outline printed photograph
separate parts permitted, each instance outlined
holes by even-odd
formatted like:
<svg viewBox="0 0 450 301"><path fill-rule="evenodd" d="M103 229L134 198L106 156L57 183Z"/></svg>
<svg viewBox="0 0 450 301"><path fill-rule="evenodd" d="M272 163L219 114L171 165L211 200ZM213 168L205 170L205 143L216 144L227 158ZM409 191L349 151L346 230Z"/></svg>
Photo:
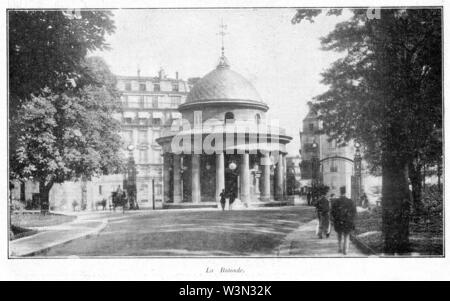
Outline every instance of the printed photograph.
<svg viewBox="0 0 450 301"><path fill-rule="evenodd" d="M228 257L305 258L444 257L443 72L442 7L228 8L186 8L6 9L8 104L8 166L7 223L9 259L42 258L224 258Z"/></svg>

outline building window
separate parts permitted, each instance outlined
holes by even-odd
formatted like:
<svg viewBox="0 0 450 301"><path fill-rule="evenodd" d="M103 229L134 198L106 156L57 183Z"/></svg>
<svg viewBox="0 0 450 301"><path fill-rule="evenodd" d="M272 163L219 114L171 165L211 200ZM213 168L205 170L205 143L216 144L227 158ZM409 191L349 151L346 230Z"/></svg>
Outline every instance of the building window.
<svg viewBox="0 0 450 301"><path fill-rule="evenodd" d="M312 131L314 130L314 125L315 124L311 123L309 125L309 130Z"/></svg>
<svg viewBox="0 0 450 301"><path fill-rule="evenodd" d="M125 146L132 145L133 143L133 132L131 131L124 131L123 134L123 139L125 143Z"/></svg>
<svg viewBox="0 0 450 301"><path fill-rule="evenodd" d="M144 197L145 197L145 199L141 199L140 202L144 203L148 202L148 185L146 184L142 184L140 187L140 195Z"/></svg>
<svg viewBox="0 0 450 301"><path fill-rule="evenodd" d="M140 97L139 95L139 106L142 110L144 108L145 104L145 98L142 94Z"/></svg>
<svg viewBox="0 0 450 301"><path fill-rule="evenodd" d="M146 91L146 84L145 83L141 83L140 85L139 83L139 91Z"/></svg>
<svg viewBox="0 0 450 301"><path fill-rule="evenodd" d="M152 101L152 107L154 108L158 108L158 96L154 95L156 96L153 96Z"/></svg>
<svg viewBox="0 0 450 301"><path fill-rule="evenodd" d="M132 124L132 120L133 122L132 118L128 117L127 117L125 118L124 119L124 123L127 124Z"/></svg>
<svg viewBox="0 0 450 301"><path fill-rule="evenodd" d="M132 86L130 82L127 82L125 85L125 90L127 91L131 91L132 90Z"/></svg>
<svg viewBox="0 0 450 301"><path fill-rule="evenodd" d="M234 114L231 112L227 112L225 115L225 121L226 125L228 123L234 123Z"/></svg>
<svg viewBox="0 0 450 301"><path fill-rule="evenodd" d="M146 126L147 124L147 120L149 119L145 118L139 118L139 125Z"/></svg>
<svg viewBox="0 0 450 301"><path fill-rule="evenodd" d="M176 108L180 105L181 101L181 96L171 96L171 103L170 107L172 108Z"/></svg>
<svg viewBox="0 0 450 301"><path fill-rule="evenodd" d="M162 193L162 185L158 183L158 184L155 185L155 195L161 195Z"/></svg>
<svg viewBox="0 0 450 301"><path fill-rule="evenodd" d="M153 86L154 91L156 92L160 92L160 83L155 83Z"/></svg>
<svg viewBox="0 0 450 301"><path fill-rule="evenodd" d="M334 173L338 172L338 169L334 162L333 162L330 167L330 172L334 172Z"/></svg>
<svg viewBox="0 0 450 301"><path fill-rule="evenodd" d="M122 106L125 108L129 107L128 106L128 97L129 96L126 95L122 96Z"/></svg>
<svg viewBox="0 0 450 301"><path fill-rule="evenodd" d="M334 140L330 140L329 142L328 140L328 145L329 149L335 149L336 147L336 142Z"/></svg>
<svg viewBox="0 0 450 301"><path fill-rule="evenodd" d="M147 144L148 142L147 135L147 131L140 130L138 135L138 143L141 144Z"/></svg>
<svg viewBox="0 0 450 301"><path fill-rule="evenodd" d="M152 121L153 126L161 126L162 122L160 118L153 118Z"/></svg>
<svg viewBox="0 0 450 301"><path fill-rule="evenodd" d="M179 91L179 84L178 82L174 82L173 84L172 82L172 91L177 92Z"/></svg>
<svg viewBox="0 0 450 301"><path fill-rule="evenodd" d="M142 163L147 163L148 161L148 151L146 150L139 150L139 162Z"/></svg>

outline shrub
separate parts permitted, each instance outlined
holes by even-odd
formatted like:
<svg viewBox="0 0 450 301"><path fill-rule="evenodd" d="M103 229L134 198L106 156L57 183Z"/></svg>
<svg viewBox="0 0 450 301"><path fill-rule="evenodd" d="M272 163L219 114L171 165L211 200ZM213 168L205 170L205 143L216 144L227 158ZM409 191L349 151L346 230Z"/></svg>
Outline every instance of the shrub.
<svg viewBox="0 0 450 301"><path fill-rule="evenodd" d="M11 208L9 208L13 211L20 211L25 210L26 206L27 205L23 203L18 200L13 199L12 201Z"/></svg>

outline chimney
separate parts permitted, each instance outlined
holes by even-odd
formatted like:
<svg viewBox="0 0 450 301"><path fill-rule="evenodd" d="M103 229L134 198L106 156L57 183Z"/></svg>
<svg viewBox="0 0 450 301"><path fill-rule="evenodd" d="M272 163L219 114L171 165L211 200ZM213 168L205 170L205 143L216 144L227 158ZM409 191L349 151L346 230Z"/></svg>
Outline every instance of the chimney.
<svg viewBox="0 0 450 301"><path fill-rule="evenodd" d="M161 80L165 78L166 77L164 69L161 67L158 73L159 75L159 79Z"/></svg>
<svg viewBox="0 0 450 301"><path fill-rule="evenodd" d="M176 80L180 79L179 78L179 74L177 70L176 72Z"/></svg>
<svg viewBox="0 0 450 301"><path fill-rule="evenodd" d="M138 67L137 72L137 76L140 77L140 69Z"/></svg>

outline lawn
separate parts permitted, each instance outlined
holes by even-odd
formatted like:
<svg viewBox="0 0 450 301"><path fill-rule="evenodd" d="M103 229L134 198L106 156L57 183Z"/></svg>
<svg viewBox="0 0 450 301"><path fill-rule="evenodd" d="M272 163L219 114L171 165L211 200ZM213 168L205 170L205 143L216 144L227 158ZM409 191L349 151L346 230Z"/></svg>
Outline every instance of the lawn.
<svg viewBox="0 0 450 301"><path fill-rule="evenodd" d="M11 223L18 227L24 228L37 227L52 226L72 221L77 217L59 214L55 214L51 213L45 215L38 212L31 212L21 211L19 212L13 212L11 216Z"/></svg>
<svg viewBox="0 0 450 301"><path fill-rule="evenodd" d="M442 213L434 212L432 213L427 213L415 218L412 218L410 224L410 247L411 253L417 253L421 255L428 255L432 256L439 255L443 255L443 222ZM381 207L374 207L371 211L367 211L358 213L356 221L356 228L355 233L358 239L372 249L377 253L383 253L383 240L381 232L382 224L381 211Z"/></svg>

